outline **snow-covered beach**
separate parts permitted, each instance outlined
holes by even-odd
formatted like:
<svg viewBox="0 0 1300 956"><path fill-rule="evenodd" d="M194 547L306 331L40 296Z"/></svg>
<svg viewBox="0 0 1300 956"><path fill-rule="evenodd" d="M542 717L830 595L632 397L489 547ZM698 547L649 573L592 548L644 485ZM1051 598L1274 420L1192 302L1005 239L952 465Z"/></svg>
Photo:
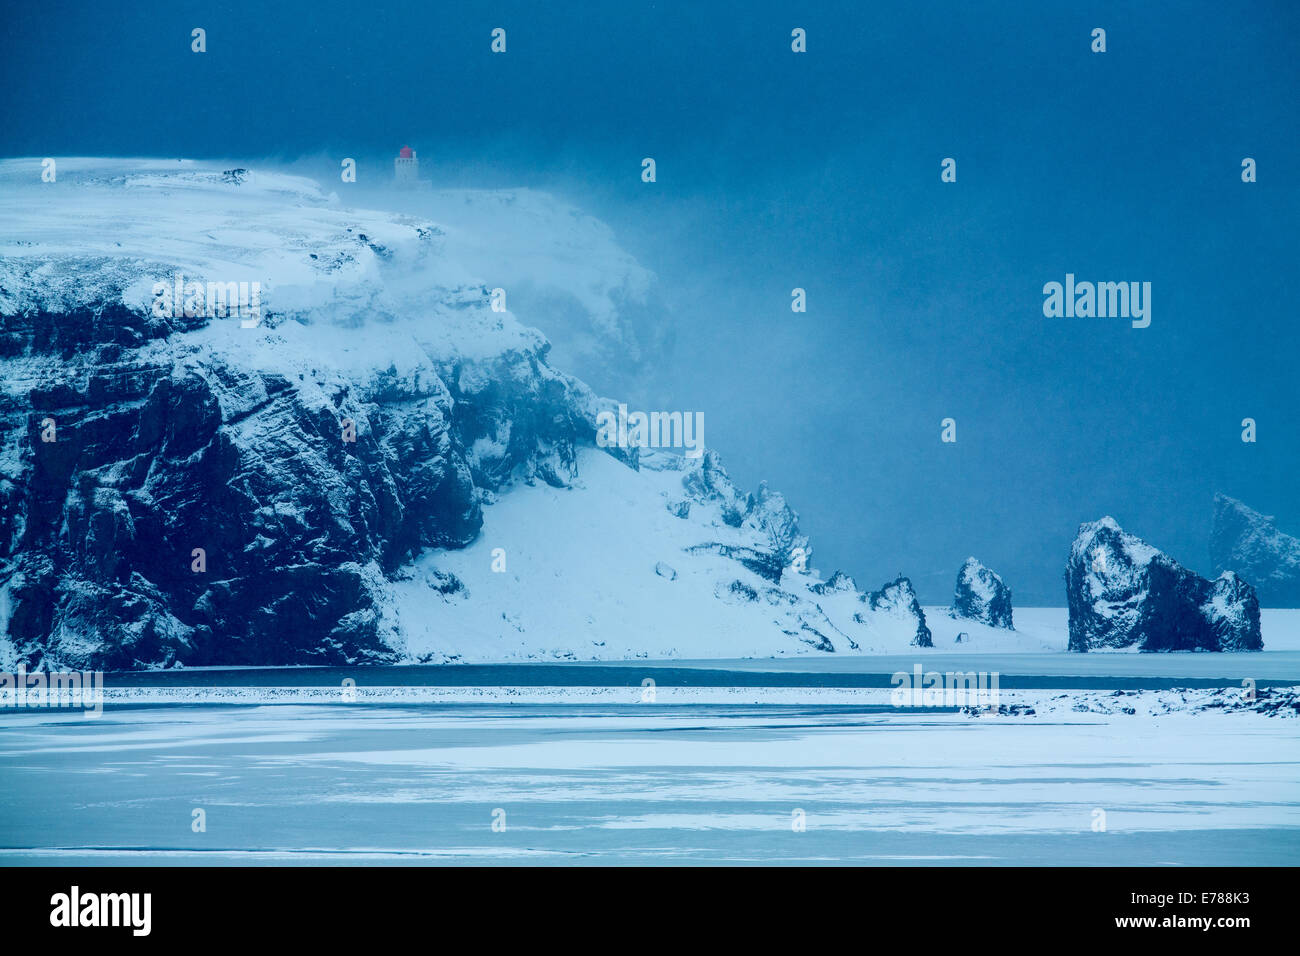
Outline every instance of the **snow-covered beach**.
<svg viewBox="0 0 1300 956"><path fill-rule="evenodd" d="M341 863L1029 865L1293 865L1300 860L1300 741L1295 706L1300 654L948 654L938 648L910 656L390 667L354 670L356 687L331 668L170 671L109 676L102 717L87 719L77 710L8 710L0 715L0 771L6 810L0 817L0 860L12 864L320 864ZM935 669L1006 667L998 712L892 706L886 671L910 661ZM1230 673L1250 663L1259 704L1285 699L1281 710L1255 705Z"/></svg>
<svg viewBox="0 0 1300 956"><path fill-rule="evenodd" d="M67 712L8 713L0 723L0 774L5 793L0 859L9 864L509 863L702 864L712 863L1001 864L1295 864L1300 858L1300 741L1294 720L1249 713L1174 712L1161 716L1065 711L1018 717L901 711L874 703L793 703L714 702L718 695L661 693L656 704L642 703L625 687L620 701L609 694L528 694L478 703L462 688L458 703L289 704L278 706L109 705L98 721Z"/></svg>

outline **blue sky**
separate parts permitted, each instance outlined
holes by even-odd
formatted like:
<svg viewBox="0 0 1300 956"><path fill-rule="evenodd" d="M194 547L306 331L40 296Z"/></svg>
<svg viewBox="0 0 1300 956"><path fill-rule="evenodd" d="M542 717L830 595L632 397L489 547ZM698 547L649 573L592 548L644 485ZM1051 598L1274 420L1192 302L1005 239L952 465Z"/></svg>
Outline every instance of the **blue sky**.
<svg viewBox="0 0 1300 956"><path fill-rule="evenodd" d="M1204 573L1213 492L1234 494L1300 533L1296 281L1300 10L1294 3L950 3L879 4L548 3L252 4L11 4L0 50L6 105L0 148L4 155L173 155L294 161L306 156L385 156L404 141L419 145L424 174L454 186L526 185L554 191L610 223L622 244L659 275L677 342L652 372L646 391L676 408L705 411L708 438L743 485L765 478L799 510L825 572L841 566L872 587L902 569L930 602L947 600L961 560L973 553L1005 575L1020 604L1062 604L1065 555L1078 523L1105 514ZM1070 272L1082 279L1152 282L1152 326L1137 331L1124 320L1044 318L1042 286ZM505 26L509 53L490 55L488 32ZM191 27L207 29L209 53L189 52ZM790 313L792 287L808 289L808 313ZM657 158L658 183L640 182L641 157ZM790 29L807 29L808 53L790 53ZM957 419L958 443L939 443L942 418ZM957 158L958 182L940 183L939 161ZM1258 443L1240 442L1241 419L1258 420ZM1240 182L1244 156L1257 159L1259 182ZM1107 53L1089 51L1092 28L1107 29ZM600 369L580 370L600 389Z"/></svg>

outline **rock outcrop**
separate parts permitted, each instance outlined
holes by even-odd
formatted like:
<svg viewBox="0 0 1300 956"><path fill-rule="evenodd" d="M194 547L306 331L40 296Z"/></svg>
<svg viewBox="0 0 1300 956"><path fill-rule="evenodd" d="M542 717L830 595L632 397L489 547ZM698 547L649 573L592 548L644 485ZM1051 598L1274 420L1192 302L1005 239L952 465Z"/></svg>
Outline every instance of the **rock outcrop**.
<svg viewBox="0 0 1300 956"><path fill-rule="evenodd" d="M973 557L969 557L958 573L950 616L954 618L976 621L990 626L1014 630L1011 597L1011 592L999 575L983 565Z"/></svg>
<svg viewBox="0 0 1300 956"><path fill-rule="evenodd" d="M911 582L907 577L900 575L895 580L888 583L879 590L863 596L862 601L875 611L915 623L915 632L911 642L914 647L933 647L932 633L927 624L925 616Z"/></svg>
<svg viewBox="0 0 1300 956"><path fill-rule="evenodd" d="M1069 649L1075 651L1137 647L1140 651L1173 651L1182 650L1233 651L1262 649L1259 605L1253 588L1229 570L1213 581L1207 581L1133 535L1125 533L1110 516L1081 526L1071 550L1065 573L1069 619Z"/></svg>
<svg viewBox="0 0 1300 956"><path fill-rule="evenodd" d="M837 570L830 578L811 586L809 590L818 595L823 595L846 592L856 593L857 587L853 578L842 571Z"/></svg>
<svg viewBox="0 0 1300 956"><path fill-rule="evenodd" d="M1211 564L1218 570L1231 569L1247 578L1255 588L1261 605L1271 607L1300 608L1300 539L1277 529L1273 516L1263 514L1230 497L1220 494L1215 496L1210 551Z"/></svg>

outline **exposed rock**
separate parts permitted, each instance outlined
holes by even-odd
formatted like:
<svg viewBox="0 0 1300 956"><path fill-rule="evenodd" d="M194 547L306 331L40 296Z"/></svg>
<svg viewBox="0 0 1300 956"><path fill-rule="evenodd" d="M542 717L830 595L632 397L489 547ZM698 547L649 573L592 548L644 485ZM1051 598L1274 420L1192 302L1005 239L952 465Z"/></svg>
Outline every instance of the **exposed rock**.
<svg viewBox="0 0 1300 956"><path fill-rule="evenodd" d="M1219 688L1178 688L1157 691L1147 690L1083 691L1076 690L1044 697L1033 691L1002 691L1004 697L1034 700L1039 712L1046 715L1077 713L1140 715L1146 717L1157 717L1180 713L1205 714L1259 714L1270 717L1287 718L1300 718L1300 691L1293 687L1262 687L1258 689L1230 686Z"/></svg>
<svg viewBox="0 0 1300 956"><path fill-rule="evenodd" d="M997 574L983 565L973 557L969 557L958 573L953 603L949 613L952 618L976 621L990 626L1014 630L1012 619L1011 591Z"/></svg>
<svg viewBox="0 0 1300 956"><path fill-rule="evenodd" d="M425 582L430 589L445 597L456 595L466 596L466 590L462 581L454 574L432 568L425 577Z"/></svg>
<svg viewBox="0 0 1300 956"><path fill-rule="evenodd" d="M1210 544L1210 556L1213 567L1220 570L1231 569L1244 576L1253 584L1261 604L1270 607L1300 608L1300 538L1284 533L1275 526L1273 516L1265 515L1232 498L1219 494L1215 496L1214 516Z"/></svg>
<svg viewBox="0 0 1300 956"><path fill-rule="evenodd" d="M788 507L783 496L768 489L764 481L756 494L742 494L733 483L716 452L710 450L703 455L698 465L683 477L683 487L697 503L717 505L725 526L757 533L759 546L707 541L692 548L692 552L709 551L734 559L771 582L779 584L785 571L791 566L795 549L801 548L805 561L810 558L812 551L807 538L798 531L798 514Z"/></svg>
<svg viewBox="0 0 1300 956"><path fill-rule="evenodd" d="M992 706L984 707L969 705L962 706L959 711L964 715L970 717L1011 716L1015 717L1024 716L1036 716L1037 712L1035 708L1026 705L1010 704L998 704Z"/></svg>
<svg viewBox="0 0 1300 956"><path fill-rule="evenodd" d="M1253 588L1229 571L1211 583L1134 536L1124 532L1110 516L1081 526L1074 542L1065 573L1069 619L1069 650L1136 647L1143 651L1202 650L1262 650L1259 607Z"/></svg>
<svg viewBox="0 0 1300 956"><path fill-rule="evenodd" d="M809 590L816 594L821 595L844 592L857 592L857 587L853 578L844 572L836 570L827 581L817 583L810 586Z"/></svg>
<svg viewBox="0 0 1300 956"><path fill-rule="evenodd" d="M719 582L715 587L715 593L717 597L725 602L734 604L755 603L759 598L759 593L755 588L738 579L726 584Z"/></svg>
<svg viewBox="0 0 1300 956"><path fill-rule="evenodd" d="M740 527L752 508L752 498L741 493L733 483L716 452L710 450L705 452L699 465L684 477L683 484L690 497L699 502L715 502L721 509L723 520L729 526Z"/></svg>
<svg viewBox="0 0 1300 956"><path fill-rule="evenodd" d="M901 575L893 581L887 584L879 590L863 596L862 600L873 610L901 618L910 619L916 622L915 635L911 642L912 646L933 647L932 634L926 623L925 616L911 583L907 577Z"/></svg>
<svg viewBox="0 0 1300 956"><path fill-rule="evenodd" d="M56 387L39 387L0 400L0 415L27 431L15 474L7 476L2 537L15 545L8 635L38 660L48 653L66 666L129 667L144 662L272 664L390 660L394 654L381 641L373 593L381 578L422 547L467 543L482 521L460 442L452 430L450 397L440 384L382 395L368 394L336 380L303 381L237 368L212 354L177 349L166 365L133 351L68 370ZM48 417L58 425L54 442L41 441L37 424ZM341 442L340 419L358 422L356 442ZM296 645L303 634L316 635L311 648Z"/></svg>
<svg viewBox="0 0 1300 956"><path fill-rule="evenodd" d="M1219 650L1226 651L1239 651L1262 650L1263 646L1260 625L1259 604L1253 587L1231 571L1225 571L1211 583L1211 590L1201 609L1203 617L1208 620Z"/></svg>

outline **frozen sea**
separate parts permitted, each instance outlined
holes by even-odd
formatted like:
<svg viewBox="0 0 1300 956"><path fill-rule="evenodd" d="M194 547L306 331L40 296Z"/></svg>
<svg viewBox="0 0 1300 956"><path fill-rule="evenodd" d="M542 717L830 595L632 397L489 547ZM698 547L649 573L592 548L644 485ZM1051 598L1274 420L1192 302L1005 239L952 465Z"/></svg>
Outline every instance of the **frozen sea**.
<svg viewBox="0 0 1300 956"><path fill-rule="evenodd" d="M950 710L899 710L880 702L879 676L898 662L858 658L852 665L836 660L544 665L523 682L528 667L384 668L365 671L368 687L449 695L419 703L375 696L343 704L334 672L255 670L242 674L168 675L178 699L110 700L98 720L70 710L0 712L0 863L13 864L505 863L510 864L866 864L1294 865L1300 862L1300 721L1246 713L1174 713L1157 716L1074 713L973 718ZM1244 668L1262 682L1300 684L1300 654L1268 651L1253 655L959 655L962 670L1010 666L1002 682L1060 696L1073 686L1236 685ZM321 700L275 702L267 687L320 685ZM216 703L211 686L242 682L243 702ZM646 673L656 674L659 697L647 703L639 686ZM196 833L197 809L207 829Z"/></svg>

